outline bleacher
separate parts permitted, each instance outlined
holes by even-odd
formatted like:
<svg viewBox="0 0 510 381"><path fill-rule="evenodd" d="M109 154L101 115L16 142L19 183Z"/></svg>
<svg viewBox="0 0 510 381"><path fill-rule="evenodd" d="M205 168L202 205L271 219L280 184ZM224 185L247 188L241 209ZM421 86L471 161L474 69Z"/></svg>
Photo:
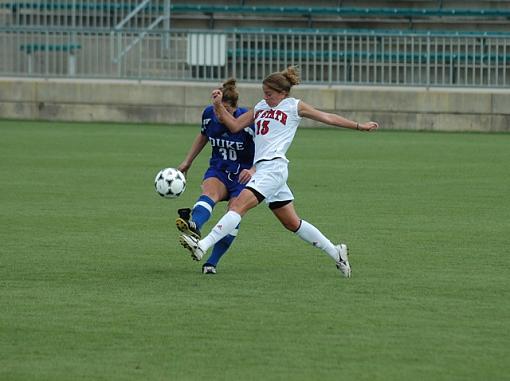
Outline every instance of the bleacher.
<svg viewBox="0 0 510 381"><path fill-rule="evenodd" d="M291 5L284 0L266 1L214 1L176 0L170 1L161 0L146 2L135 17L131 17L123 26L129 28L141 28L149 26L156 15L162 15L168 12L170 25L174 28L214 29L218 30L232 28L254 27L271 28L320 28L392 30L440 30L463 31L493 31L506 32L510 31L510 2L501 0L395 0L391 1L373 0L359 0L314 1L311 6L308 1L293 1ZM72 1L68 0L16 1L1 0L0 5L0 25L78 26L100 28L111 28L117 25L140 6L141 2L129 0L121 1Z"/></svg>
<svg viewBox="0 0 510 381"><path fill-rule="evenodd" d="M231 27L253 27L332 28L414 30L448 30L509 31L510 4L501 2L496 3L492 2L490 8L469 8L465 5L454 8L441 2L426 2L426 4L436 3L436 6L419 7L402 6L408 4L420 4L420 2L407 2L396 7L390 7L387 2L380 1L378 6L360 6L361 1L352 6L318 6L314 2L314 6L262 5L229 5L177 3L172 4L172 26L177 27L188 27L192 25L197 28L216 29L225 29Z"/></svg>
<svg viewBox="0 0 510 381"><path fill-rule="evenodd" d="M4 28L4 44L20 55L11 60L3 58L12 68L32 74L54 72L43 65L54 60L61 68L57 75L92 73L99 61L106 77L191 78L220 78L233 73L242 79L256 81L265 73L291 63L301 65L306 81L329 82L410 84L435 83L450 85L510 82L510 1L494 0L336 0L303 1L261 1L239 0L235 1L159 0L87 1L69 0L11 1L0 0L0 29ZM216 56L207 57L210 46L214 46ZM21 37L11 38L13 32ZM102 57L95 61L89 57Z"/></svg>

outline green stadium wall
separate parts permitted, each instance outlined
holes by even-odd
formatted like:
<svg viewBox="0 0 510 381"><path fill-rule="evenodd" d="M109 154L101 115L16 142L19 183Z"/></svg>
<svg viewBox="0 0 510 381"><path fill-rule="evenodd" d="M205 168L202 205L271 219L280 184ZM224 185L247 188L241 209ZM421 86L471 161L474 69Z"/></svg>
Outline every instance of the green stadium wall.
<svg viewBox="0 0 510 381"><path fill-rule="evenodd" d="M210 101L210 91L219 85L214 83L88 80L30 79L2 78L0 82L0 118L8 119L70 121L95 121L141 123L171 123L200 124L201 112ZM325 111L335 112L352 119L363 121L378 120L384 128L399 130L469 131L495 132L510 131L510 89L480 89L436 88L324 86L300 85L293 90L292 95ZM260 84L239 84L241 106L253 107L262 96ZM303 119L302 125L308 127L320 126L322 124Z"/></svg>

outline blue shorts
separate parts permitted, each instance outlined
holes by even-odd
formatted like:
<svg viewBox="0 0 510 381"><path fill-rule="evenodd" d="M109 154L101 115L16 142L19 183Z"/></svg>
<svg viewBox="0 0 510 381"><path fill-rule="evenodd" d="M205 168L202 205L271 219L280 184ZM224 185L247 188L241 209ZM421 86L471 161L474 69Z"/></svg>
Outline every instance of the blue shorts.
<svg viewBox="0 0 510 381"><path fill-rule="evenodd" d="M205 173L203 179L204 180L212 177L216 178L222 182L225 186L229 194L228 199L238 196L245 187L246 184L240 184L238 181L238 174L236 175L226 172L214 167L209 167Z"/></svg>

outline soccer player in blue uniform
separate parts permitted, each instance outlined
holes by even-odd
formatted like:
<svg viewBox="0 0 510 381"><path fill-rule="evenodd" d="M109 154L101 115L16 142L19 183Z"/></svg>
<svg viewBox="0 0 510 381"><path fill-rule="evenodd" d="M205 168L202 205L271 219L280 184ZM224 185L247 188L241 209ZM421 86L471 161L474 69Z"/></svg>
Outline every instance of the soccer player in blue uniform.
<svg viewBox="0 0 510 381"><path fill-rule="evenodd" d="M250 126L236 133L231 133L226 126L219 121L214 111L214 106L210 105L203 110L201 131L196 137L184 161L179 165L178 169L185 173L191 166L193 161L209 141L212 148L212 154L209 162L209 166L204 175L202 185L202 192L192 209L186 208L178 210L179 216L176 220L176 225L179 231L197 238L201 238L200 229L210 219L214 206L221 201L230 201L238 196L254 172L253 162L254 152L254 125ZM238 226L234 231L215 244L210 256L202 267L202 273L207 274L216 274L216 268L219 261L232 244L238 232ZM238 107L238 101L239 95L236 88L236 79L229 79L222 85L222 102L226 109L236 118L248 111L247 109Z"/></svg>

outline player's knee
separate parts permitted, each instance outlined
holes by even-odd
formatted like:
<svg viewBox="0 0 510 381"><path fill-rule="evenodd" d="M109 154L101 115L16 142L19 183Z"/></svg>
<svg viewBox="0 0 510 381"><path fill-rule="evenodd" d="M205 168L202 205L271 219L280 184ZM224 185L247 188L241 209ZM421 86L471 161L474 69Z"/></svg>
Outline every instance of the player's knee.
<svg viewBox="0 0 510 381"><path fill-rule="evenodd" d="M254 195L248 195L247 197L245 196L246 197L241 196L233 200L229 206L229 210L233 211L237 213L242 216L249 210L254 207L258 205L258 202Z"/></svg>
<svg viewBox="0 0 510 381"><path fill-rule="evenodd" d="M242 216L243 215L245 214L245 207L243 203L238 201L239 200L235 200L229 204L229 208L228 209L237 213Z"/></svg>

